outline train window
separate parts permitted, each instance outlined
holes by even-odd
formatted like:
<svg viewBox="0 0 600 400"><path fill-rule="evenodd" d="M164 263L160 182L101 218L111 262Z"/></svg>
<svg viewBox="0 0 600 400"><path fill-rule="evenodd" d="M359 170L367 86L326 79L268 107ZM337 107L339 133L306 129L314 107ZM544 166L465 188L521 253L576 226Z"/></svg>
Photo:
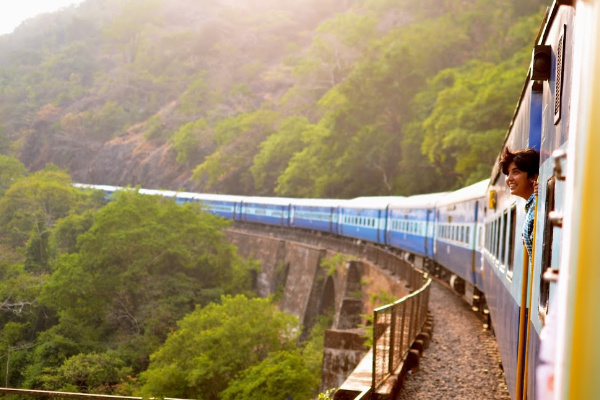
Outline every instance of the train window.
<svg viewBox="0 0 600 400"><path fill-rule="evenodd" d="M499 219L494 220L494 226L493 233L494 237L493 238L493 253L496 260L498 260L498 256L499 254L498 250L499 246L499 238L500 234L499 223Z"/></svg>
<svg viewBox="0 0 600 400"><path fill-rule="evenodd" d="M465 239L465 243L468 244L471 242L470 237L470 227L467 226L465 229L466 236Z"/></svg>
<svg viewBox="0 0 600 400"><path fill-rule="evenodd" d="M497 222L497 228L496 232L497 236L496 251L496 256L498 260L500 260L502 241L502 219L498 217Z"/></svg>
<svg viewBox="0 0 600 400"><path fill-rule="evenodd" d="M503 213L502 220L502 239L500 253L501 251L500 258L501 262L504 266L505 265L507 264L506 255L506 248L508 241L507 233L508 229L508 210L507 210Z"/></svg>
<svg viewBox="0 0 600 400"><path fill-rule="evenodd" d="M542 248L542 264L541 273L543 274L547 268L552 268L552 257L553 227L549 220L548 216L549 212L554 210L555 206L555 178L551 177L547 183L546 191L545 212L546 214L544 224L544 236ZM549 283L542 278L540 281L540 308L541 308L547 311L549 296Z"/></svg>
<svg viewBox="0 0 600 400"><path fill-rule="evenodd" d="M493 235L493 222L489 223L488 222L488 226L486 230L487 239L487 243L486 248L487 248L490 255L492 255L492 251L493 239L492 241Z"/></svg>
<svg viewBox="0 0 600 400"><path fill-rule="evenodd" d="M495 232L496 226L496 222L495 220L490 224L492 225L490 235L490 252L495 259L495 239L496 237Z"/></svg>
<svg viewBox="0 0 600 400"><path fill-rule="evenodd" d="M507 273L511 276L514 269L514 251L515 247L516 227L516 218L517 214L516 205L515 203L511 208L510 213L510 218L508 248L507 267L508 271Z"/></svg>

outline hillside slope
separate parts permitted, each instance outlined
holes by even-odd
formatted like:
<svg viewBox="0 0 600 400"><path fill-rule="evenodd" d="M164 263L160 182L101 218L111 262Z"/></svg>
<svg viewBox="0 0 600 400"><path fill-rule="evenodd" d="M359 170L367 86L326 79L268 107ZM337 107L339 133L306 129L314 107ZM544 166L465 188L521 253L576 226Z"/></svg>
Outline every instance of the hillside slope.
<svg viewBox="0 0 600 400"><path fill-rule="evenodd" d="M508 0L492 4L483 0L410 2L383 0L298 0L290 3L273 0L168 1L164 0L87 0L80 5L25 21L13 34L0 37L0 125L10 144L0 147L0 153L15 153L32 172L51 162L67 170L79 182L244 194L341 197L363 195L415 193L452 188L485 177L508 125L528 62L529 52L540 18L540 0ZM423 172L423 178L416 183L410 171L416 164Z"/></svg>

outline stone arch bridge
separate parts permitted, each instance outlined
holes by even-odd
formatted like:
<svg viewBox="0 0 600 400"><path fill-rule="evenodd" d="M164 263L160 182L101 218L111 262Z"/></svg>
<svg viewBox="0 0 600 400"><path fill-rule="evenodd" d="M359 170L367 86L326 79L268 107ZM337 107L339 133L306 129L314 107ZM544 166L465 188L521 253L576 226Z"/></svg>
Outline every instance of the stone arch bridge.
<svg viewBox="0 0 600 400"><path fill-rule="evenodd" d="M340 386L353 371L367 351L360 327L364 322L363 315L373 315L373 309L388 302L390 298L399 299L421 286L422 280L414 272L413 266L400 255L368 243L305 231L237 223L227 231L228 239L239 248L239 253L245 257L252 257L261 263L261 272L256 275L256 287L260 297L278 293L281 297L281 309L297 316L307 331L313 326L320 314L333 311L333 327L326 332L322 381L322 389Z"/></svg>

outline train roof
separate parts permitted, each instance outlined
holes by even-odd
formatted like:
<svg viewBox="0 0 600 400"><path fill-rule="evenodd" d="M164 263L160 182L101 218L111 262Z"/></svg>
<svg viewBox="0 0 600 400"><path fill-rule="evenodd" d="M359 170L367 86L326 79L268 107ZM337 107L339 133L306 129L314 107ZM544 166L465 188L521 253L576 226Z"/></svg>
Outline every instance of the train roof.
<svg viewBox="0 0 600 400"><path fill-rule="evenodd" d="M122 187L107 185L85 184L79 183L72 183L72 186L77 188L84 189L89 189L102 190L108 192L114 192L119 190L123 190L124 188Z"/></svg>
<svg viewBox="0 0 600 400"><path fill-rule="evenodd" d="M281 205L289 205L296 199L292 198L276 197L263 197L256 196L252 197L242 197L244 203L260 204Z"/></svg>
<svg viewBox="0 0 600 400"><path fill-rule="evenodd" d="M148 189L140 188L138 192L141 194L152 195L159 195L164 197L175 198L178 192L169 190Z"/></svg>
<svg viewBox="0 0 600 400"><path fill-rule="evenodd" d="M181 192L178 194L178 198L182 198L191 199L198 201L211 201L234 202L241 202L244 198L243 196L222 194L199 193Z"/></svg>
<svg viewBox="0 0 600 400"><path fill-rule="evenodd" d="M412 209L427 208L434 208L438 201L443 198L449 194L449 192L439 192L437 193L423 194L419 195L415 195L404 198L404 200L389 204L391 209L399 209L408 208Z"/></svg>
<svg viewBox="0 0 600 400"><path fill-rule="evenodd" d="M360 197L349 200L346 200L343 206L349 208L371 208L384 209L391 205L401 204L407 198L403 196L374 196L372 197Z"/></svg>
<svg viewBox="0 0 600 400"><path fill-rule="evenodd" d="M438 201L436 205L444 205L466 201L473 200L486 197L484 196L489 185L490 178L474 184L449 193Z"/></svg>
<svg viewBox="0 0 600 400"><path fill-rule="evenodd" d="M327 199L305 198L298 198L292 200L292 205L296 206L319 207L338 207L343 205L348 201L343 199Z"/></svg>

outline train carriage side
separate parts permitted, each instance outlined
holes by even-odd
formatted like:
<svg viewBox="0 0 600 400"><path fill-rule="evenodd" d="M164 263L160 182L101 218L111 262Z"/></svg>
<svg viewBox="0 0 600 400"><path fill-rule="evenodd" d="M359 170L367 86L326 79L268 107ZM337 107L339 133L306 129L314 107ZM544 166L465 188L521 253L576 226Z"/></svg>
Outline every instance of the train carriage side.
<svg viewBox="0 0 600 400"><path fill-rule="evenodd" d="M344 203L344 200L324 199L294 199L291 204L290 217L290 227L321 231L336 234L338 233L339 217L340 206Z"/></svg>
<svg viewBox="0 0 600 400"><path fill-rule="evenodd" d="M524 390L529 398L535 397L535 369L539 344L539 334L549 307L550 288L542 279L543 272L549 267L558 268L559 251L561 242L560 229L551 227L548 218L549 211L561 211L564 197L564 185L555 177L553 151L566 149L569 130L569 115L570 111L574 30L574 7L554 3L548 14L548 18L534 52L534 59L547 55L550 67L546 77L538 75L539 71L531 70L504 144L508 148L515 150L531 147L540 150L541 159L534 239L533 261L530 265L522 239L522 229L525 218L525 200L511 195L505 183L505 177L495 165L487 196L495 206L488 208L485 218L485 241L483 253L483 282L511 397L520 399Z"/></svg>
<svg viewBox="0 0 600 400"><path fill-rule="evenodd" d="M387 218L387 211L388 205L395 197L361 197L352 200L348 200L340 207L339 228L340 235L351 237L382 244L385 244L385 234Z"/></svg>
<svg viewBox="0 0 600 400"><path fill-rule="evenodd" d="M294 199L289 198L269 197L245 197L241 203L241 219L242 221L259 223L278 226L289 226L290 220L290 213L291 205Z"/></svg>
<svg viewBox="0 0 600 400"><path fill-rule="evenodd" d="M213 194L192 193L190 199L186 193L179 195L188 201L195 202L201 202L204 209L211 214L220 216L227 219L237 220L241 220L241 206L244 196Z"/></svg>
<svg viewBox="0 0 600 400"><path fill-rule="evenodd" d="M448 193L439 193L411 196L390 202L388 209L388 221L386 231L386 244L412 253L421 258L433 258L433 245L435 218L435 205L438 200L444 197ZM416 265L422 264L422 262L417 262Z"/></svg>
<svg viewBox="0 0 600 400"><path fill-rule="evenodd" d="M453 273L452 284L456 282L462 292L464 287L469 303L473 300L473 294L475 286L482 291L481 270L481 237L483 233L482 227L485 195L489 180L488 179L448 194L439 200L436 205L436 228L434 244L434 261Z"/></svg>

